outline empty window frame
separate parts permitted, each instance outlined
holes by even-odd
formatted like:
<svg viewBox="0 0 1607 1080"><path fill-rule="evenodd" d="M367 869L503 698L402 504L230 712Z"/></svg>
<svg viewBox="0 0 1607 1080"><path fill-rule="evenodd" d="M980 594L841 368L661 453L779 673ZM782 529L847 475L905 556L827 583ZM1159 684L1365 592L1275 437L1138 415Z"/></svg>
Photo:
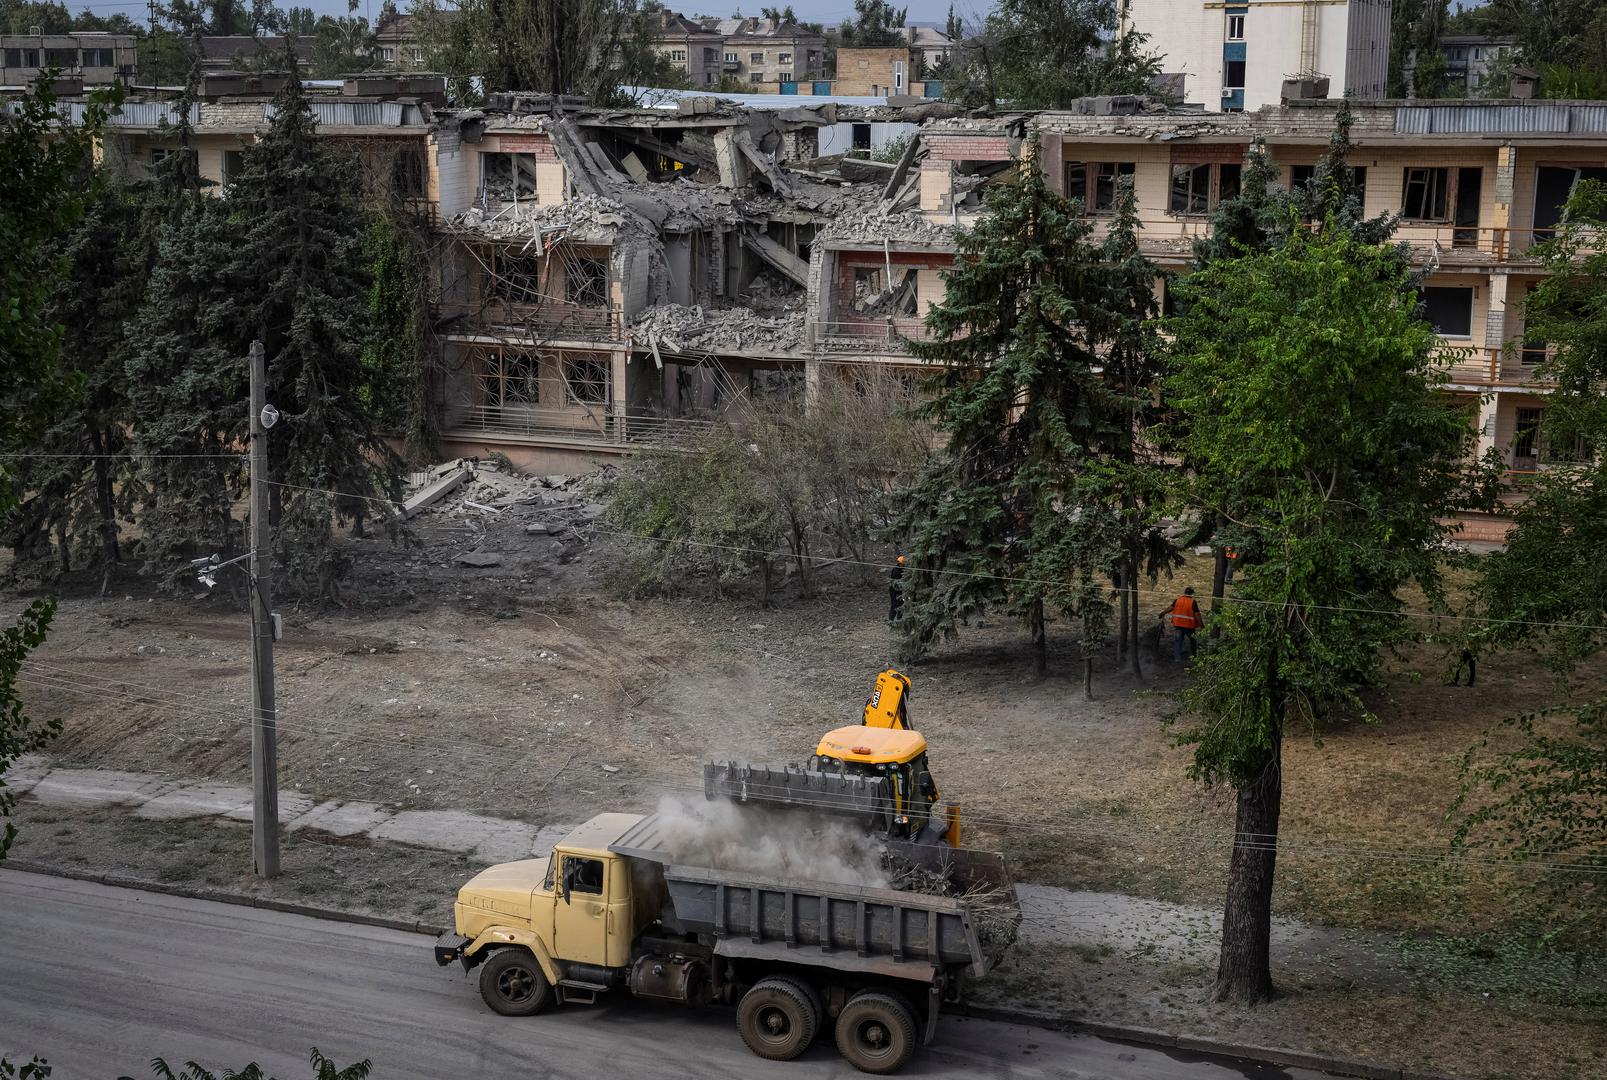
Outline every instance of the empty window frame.
<svg viewBox="0 0 1607 1080"><path fill-rule="evenodd" d="M591 308L605 308L609 304L607 263L604 259L582 256L567 260L565 264L565 296L568 301L577 306Z"/></svg>
<svg viewBox="0 0 1607 1080"><path fill-rule="evenodd" d="M765 54L762 52L753 52L749 54L749 63L752 65L763 65L765 61Z"/></svg>
<svg viewBox="0 0 1607 1080"><path fill-rule="evenodd" d="M761 72L755 71L750 73L750 82L755 84L764 82L763 72Z"/></svg>
<svg viewBox="0 0 1607 1080"><path fill-rule="evenodd" d="M478 373L477 377L480 401L483 406L494 408L535 405L540 403L540 359L537 354L511 351L484 350L479 354Z"/></svg>
<svg viewBox="0 0 1607 1080"><path fill-rule="evenodd" d="M392 159L392 193L401 198L419 198L425 194L426 184L425 180L426 164L423 151L416 147L410 147L397 150Z"/></svg>
<svg viewBox="0 0 1607 1080"><path fill-rule="evenodd" d="M1132 162L1066 162L1065 167L1065 194L1067 198L1079 200L1087 213L1108 213L1114 210L1118 180L1123 177L1132 178L1136 172L1136 164Z"/></svg>
<svg viewBox="0 0 1607 1080"><path fill-rule="evenodd" d="M611 397L611 363L608 358L582 354L578 355L565 355L561 362L561 371L569 403L585 405L607 405Z"/></svg>
<svg viewBox="0 0 1607 1080"><path fill-rule="evenodd" d="M851 125L851 148L855 150L870 150L872 145L872 130L871 125L867 123L862 124L856 123Z"/></svg>
<svg viewBox="0 0 1607 1080"><path fill-rule="evenodd" d="M918 273L915 267L893 266L890 286L884 267L853 267L853 294L851 302L854 314L862 317L885 318L912 318L918 313Z"/></svg>
<svg viewBox="0 0 1607 1080"><path fill-rule="evenodd" d="M45 66L48 67L68 69L77 67L79 60L78 50L74 48L48 48L44 50Z"/></svg>
<svg viewBox="0 0 1607 1080"><path fill-rule="evenodd" d="M237 182L243 173L245 161L243 150L225 150L223 156L223 166L222 181L225 186Z"/></svg>
<svg viewBox="0 0 1607 1080"><path fill-rule="evenodd" d="M1245 36L1245 22L1246 16L1242 14L1227 14L1226 19L1226 41L1243 41Z"/></svg>
<svg viewBox="0 0 1607 1080"><path fill-rule="evenodd" d="M1409 167L1404 170L1404 179L1401 216L1404 220L1435 222L1447 222L1451 200L1451 184L1452 170L1444 167Z"/></svg>
<svg viewBox="0 0 1607 1080"><path fill-rule="evenodd" d="M777 56L777 62L781 64L790 64L792 61L792 52L780 52Z"/></svg>
<svg viewBox="0 0 1607 1080"><path fill-rule="evenodd" d="M87 68L92 67L102 68L115 66L115 57L114 50L109 48L82 49L82 65Z"/></svg>
<svg viewBox="0 0 1607 1080"><path fill-rule="evenodd" d="M1236 163L1204 164L1179 164L1173 164L1169 208L1171 213L1181 215L1206 215L1223 199L1233 198L1238 196L1242 166Z"/></svg>
<svg viewBox="0 0 1607 1080"><path fill-rule="evenodd" d="M1423 316L1434 328L1437 334L1446 337L1471 338L1474 291L1471 287L1425 286L1422 291Z"/></svg>
<svg viewBox="0 0 1607 1080"><path fill-rule="evenodd" d="M543 258L536 252L521 254L518 248L510 246L493 252L493 272L488 275L483 293L488 299L494 298L520 304L537 304L543 299Z"/></svg>
<svg viewBox="0 0 1607 1080"><path fill-rule="evenodd" d="M1242 59L1234 59L1224 61L1224 80L1223 89L1228 90L1241 90L1245 88L1246 61Z"/></svg>
<svg viewBox="0 0 1607 1080"><path fill-rule="evenodd" d="M36 68L40 66L40 51L35 48L11 48L6 50L6 67L13 67Z"/></svg>
<svg viewBox="0 0 1607 1080"><path fill-rule="evenodd" d="M1512 447L1515 467L1521 462L1531 467L1538 456L1537 450L1540 444L1540 429L1543 419L1544 411L1537 408L1518 408L1516 412L1516 432Z"/></svg>
<svg viewBox="0 0 1607 1080"><path fill-rule="evenodd" d="M481 197L483 202L504 202L535 198L537 193L536 164L535 154L488 152L482 151L480 155L481 175Z"/></svg>

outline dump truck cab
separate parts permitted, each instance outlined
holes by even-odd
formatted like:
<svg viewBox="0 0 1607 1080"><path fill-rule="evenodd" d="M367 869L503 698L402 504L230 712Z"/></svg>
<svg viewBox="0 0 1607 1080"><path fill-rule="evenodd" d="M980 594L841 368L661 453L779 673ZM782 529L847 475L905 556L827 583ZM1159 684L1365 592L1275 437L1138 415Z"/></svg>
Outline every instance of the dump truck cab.
<svg viewBox="0 0 1607 1080"><path fill-rule="evenodd" d="M453 910L457 934L447 960L460 959L468 969L484 959L487 952L510 944L524 947L535 960L548 987L558 1000L589 1000L610 984L609 971L627 966L642 921L656 912L656 896L639 896L628 859L609 851L609 845L641 820L638 814L600 814L573 830L557 844L550 856L496 865L478 874L461 888Z"/></svg>

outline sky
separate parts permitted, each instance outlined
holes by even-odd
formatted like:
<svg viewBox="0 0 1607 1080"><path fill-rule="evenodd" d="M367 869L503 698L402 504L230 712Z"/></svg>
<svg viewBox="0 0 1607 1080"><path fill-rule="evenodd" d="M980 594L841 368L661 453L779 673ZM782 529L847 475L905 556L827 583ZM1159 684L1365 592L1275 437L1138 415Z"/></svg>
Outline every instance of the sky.
<svg viewBox="0 0 1607 1080"><path fill-rule="evenodd" d="M667 0L666 6L683 14L711 14L729 16L739 10L745 15L757 15L763 6L787 7L787 3L770 0ZM791 5L801 20L834 24L854 14L853 0L791 0ZM138 22L144 23L148 6L145 0L63 0L74 13L86 7L102 15L125 13ZM906 0L908 22L943 25L947 17L950 0ZM278 0L281 7L310 7L320 14L346 15L348 0ZM963 16L982 14L989 6L986 0L955 0L956 11ZM371 23L377 19L382 0L360 0L357 14L366 14ZM405 11L408 4L403 0L398 5Z"/></svg>

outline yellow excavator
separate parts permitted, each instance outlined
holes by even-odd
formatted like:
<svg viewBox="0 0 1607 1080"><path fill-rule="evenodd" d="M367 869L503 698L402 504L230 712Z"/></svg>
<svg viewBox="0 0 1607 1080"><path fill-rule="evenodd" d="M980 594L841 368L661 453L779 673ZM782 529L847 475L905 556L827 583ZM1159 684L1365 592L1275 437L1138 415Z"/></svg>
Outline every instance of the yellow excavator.
<svg viewBox="0 0 1607 1080"><path fill-rule="evenodd" d="M859 818L870 832L895 840L960 847L959 806L943 803L927 760L927 745L924 737L910 727L908 709L910 679L889 668L878 675L859 724L836 728L822 736L811 759L804 765L768 766L734 762L714 762L704 765L705 797L775 807L784 807Z"/></svg>

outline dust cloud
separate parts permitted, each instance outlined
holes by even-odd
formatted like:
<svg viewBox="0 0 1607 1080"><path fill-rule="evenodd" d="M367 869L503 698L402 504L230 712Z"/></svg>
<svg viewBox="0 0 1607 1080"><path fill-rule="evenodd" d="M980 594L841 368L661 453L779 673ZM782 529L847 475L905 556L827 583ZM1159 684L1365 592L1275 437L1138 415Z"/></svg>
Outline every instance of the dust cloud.
<svg viewBox="0 0 1607 1080"><path fill-rule="evenodd" d="M851 823L827 816L741 805L723 800L710 801L665 795L657 807L661 835L673 863L741 872L790 881L803 880L884 888L890 883L881 865L881 845Z"/></svg>

